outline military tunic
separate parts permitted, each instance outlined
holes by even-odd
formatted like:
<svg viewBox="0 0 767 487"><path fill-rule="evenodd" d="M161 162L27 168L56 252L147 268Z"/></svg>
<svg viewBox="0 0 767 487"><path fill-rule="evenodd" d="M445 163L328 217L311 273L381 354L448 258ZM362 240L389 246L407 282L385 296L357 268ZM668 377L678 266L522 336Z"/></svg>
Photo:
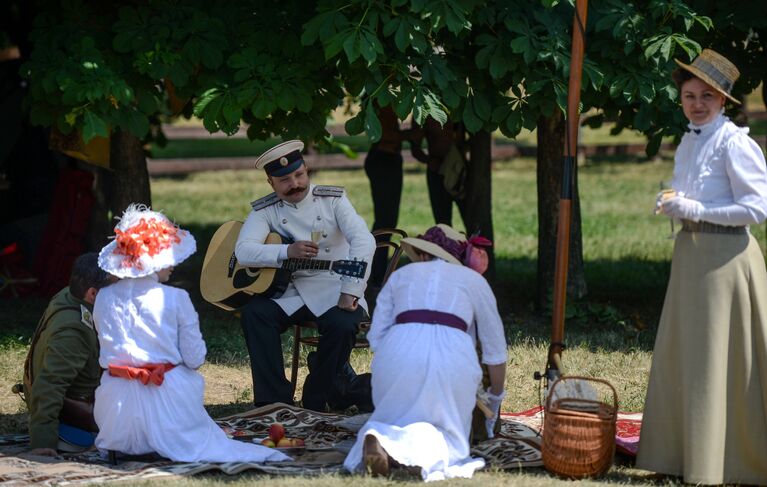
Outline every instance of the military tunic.
<svg viewBox="0 0 767 487"><path fill-rule="evenodd" d="M27 398L30 414L29 424L30 444L32 448L57 448L59 417L65 397L81 400L92 400L96 388L99 384L101 369L98 362L99 352L98 338L92 320L92 305L72 295L67 287L54 296L43 316L43 321L52 316L35 347L32 359L33 369L33 384ZM53 315L55 310L71 307L76 309L66 309Z"/></svg>
<svg viewBox="0 0 767 487"><path fill-rule="evenodd" d="M259 267L279 267L282 262L280 258L281 245L263 244L269 232L275 232L293 241L310 241L313 228L322 227L323 237L319 242L318 259L327 260L357 259L370 263L375 249L375 241L365 222L357 213L340 187L310 185L309 195L296 204L280 201L274 193L253 203L254 209L247 218L240 232L235 251L238 261L244 265ZM368 264L365 279L342 279L326 271L298 271L293 273L290 284L283 295L274 300L289 316L305 305L318 317L337 304L340 294L345 293L358 297L360 306L367 310L363 296L370 269Z"/></svg>

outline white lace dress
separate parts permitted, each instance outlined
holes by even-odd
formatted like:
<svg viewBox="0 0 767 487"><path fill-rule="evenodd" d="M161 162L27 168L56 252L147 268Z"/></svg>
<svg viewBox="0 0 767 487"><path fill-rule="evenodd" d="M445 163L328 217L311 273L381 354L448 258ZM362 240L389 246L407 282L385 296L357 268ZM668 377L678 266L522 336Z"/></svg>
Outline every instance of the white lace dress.
<svg viewBox="0 0 767 487"><path fill-rule="evenodd" d="M199 329L198 317L186 291L160 284L154 274L143 278L124 279L99 291L94 308L94 319L99 334L101 367L107 369L110 364L139 367L148 364L170 363L176 366L165 374L164 381L160 386L112 376L106 370L96 391L94 417L100 429L95 445L101 450L114 450L129 454L157 453L174 461L195 462L258 462L288 460L288 456L267 447L230 440L209 416L203 406L204 378L196 371L204 362L206 348Z"/></svg>

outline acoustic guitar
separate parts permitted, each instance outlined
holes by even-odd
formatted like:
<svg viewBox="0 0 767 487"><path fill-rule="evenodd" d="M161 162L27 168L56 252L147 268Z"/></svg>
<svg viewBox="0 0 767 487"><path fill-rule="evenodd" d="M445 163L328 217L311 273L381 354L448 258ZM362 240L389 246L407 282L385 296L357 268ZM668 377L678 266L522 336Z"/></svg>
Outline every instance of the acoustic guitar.
<svg viewBox="0 0 767 487"><path fill-rule="evenodd" d="M238 221L230 221L225 223L216 231L211 240L203 262L200 283L201 294L205 300L226 310L231 311L246 305L254 294L274 298L281 296L289 285L291 273L298 270L326 270L350 278L364 278L367 262L352 260L286 259L280 268L260 268L243 266L238 263L234 251L239 232L243 224ZM277 233L269 233L264 244L283 244L285 240Z"/></svg>

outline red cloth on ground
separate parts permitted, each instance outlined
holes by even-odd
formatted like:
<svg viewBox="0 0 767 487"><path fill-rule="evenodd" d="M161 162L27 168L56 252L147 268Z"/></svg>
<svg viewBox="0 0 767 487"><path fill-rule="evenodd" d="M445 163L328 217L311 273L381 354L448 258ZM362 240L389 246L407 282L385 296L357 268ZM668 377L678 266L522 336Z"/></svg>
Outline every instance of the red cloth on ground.
<svg viewBox="0 0 767 487"><path fill-rule="evenodd" d="M108 370L111 376L123 378L130 380L140 380L145 386L150 382L158 386L162 385L165 373L173 369L176 365L168 363L162 364L146 364L140 367L124 366L109 364Z"/></svg>

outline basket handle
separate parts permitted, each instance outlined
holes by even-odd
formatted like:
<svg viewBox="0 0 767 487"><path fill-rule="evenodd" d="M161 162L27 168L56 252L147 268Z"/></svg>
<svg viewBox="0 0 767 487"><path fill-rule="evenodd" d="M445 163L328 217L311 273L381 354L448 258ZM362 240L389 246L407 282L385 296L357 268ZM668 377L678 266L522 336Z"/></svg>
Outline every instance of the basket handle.
<svg viewBox="0 0 767 487"><path fill-rule="evenodd" d="M555 388L560 382L572 379L576 379L585 381L598 382L608 386L612 392L613 398L613 407L617 413L618 405L617 393L614 387L607 381L602 379L583 376L560 376L551 386L546 399L546 406L545 410L548 411L551 405L551 400Z"/></svg>

